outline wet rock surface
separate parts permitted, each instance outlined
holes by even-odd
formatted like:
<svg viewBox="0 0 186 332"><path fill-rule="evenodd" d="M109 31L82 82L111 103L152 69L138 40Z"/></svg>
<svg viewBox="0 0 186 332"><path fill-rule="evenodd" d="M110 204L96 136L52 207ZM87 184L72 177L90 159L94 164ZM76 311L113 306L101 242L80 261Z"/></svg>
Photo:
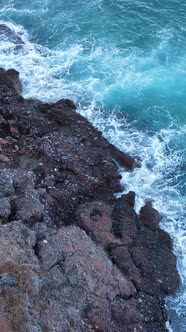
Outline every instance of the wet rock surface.
<svg viewBox="0 0 186 332"><path fill-rule="evenodd" d="M165 295L174 293L179 284L179 277L176 270L176 260L172 250L172 244L168 234L159 228L160 216L148 200L137 216L134 209L135 193L131 192L116 199L114 193L122 190L118 168L118 164L130 172L137 165L134 159L126 155L107 142L98 131L89 122L76 112L76 108L72 101L63 99L55 103L43 103L38 100L26 100L20 95L21 89L17 71L0 69L0 328L5 331L29 332L62 331L155 332L166 331L165 324L167 318L164 303Z"/></svg>
<svg viewBox="0 0 186 332"><path fill-rule="evenodd" d="M0 41L7 41L15 44L17 45L21 44L20 45L24 44L24 43L20 35L20 34L17 33L12 29L5 24L2 24L1 22L0 27Z"/></svg>

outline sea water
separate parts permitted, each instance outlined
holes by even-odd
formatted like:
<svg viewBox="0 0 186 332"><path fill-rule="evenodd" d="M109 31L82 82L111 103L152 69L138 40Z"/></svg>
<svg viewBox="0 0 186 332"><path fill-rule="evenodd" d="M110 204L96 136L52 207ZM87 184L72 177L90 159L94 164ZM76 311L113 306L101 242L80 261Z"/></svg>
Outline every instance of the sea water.
<svg viewBox="0 0 186 332"><path fill-rule="evenodd" d="M186 196L186 166L185 162L186 156L186 0L180 0L33 0L0 0L0 23L5 24L21 37L25 44L17 45L14 39L0 34L0 66L7 69L12 67L20 71L20 76L23 86L23 95L49 101L54 101L61 98L70 98L74 100L80 112L102 131L104 136L122 150L131 154L140 160L141 166L132 172L124 172L121 168L122 180L126 192L133 189L136 193L136 208L138 212L147 197L154 201L154 206L161 212L163 219L161 226L169 232L174 242L174 249L178 259L178 267L182 281L181 286L175 295L167 298L166 303L169 315L167 326L173 332L186 332Z"/></svg>

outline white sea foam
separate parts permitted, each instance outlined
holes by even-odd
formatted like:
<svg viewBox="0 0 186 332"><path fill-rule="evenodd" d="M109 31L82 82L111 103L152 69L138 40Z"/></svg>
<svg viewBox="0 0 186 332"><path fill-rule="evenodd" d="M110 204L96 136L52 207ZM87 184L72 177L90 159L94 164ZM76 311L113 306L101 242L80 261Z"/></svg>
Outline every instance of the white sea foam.
<svg viewBox="0 0 186 332"><path fill-rule="evenodd" d="M106 118L100 110L96 116L94 109L90 108L87 110L79 110L83 115L88 116L91 121L97 126L112 143L122 150L131 154L131 155L140 157L141 161L141 167L136 169L132 172L126 172L121 169L122 180L121 181L124 186L124 192L135 191L136 195L136 203L135 208L138 213L140 209L144 204L146 198L151 198L156 209L162 214L163 218L161 225L171 236L174 242L174 249L178 259L177 265L181 277L182 283L181 289L176 296L167 298L167 305L169 309L170 318L174 323L174 331L183 332L185 328L185 321L184 314L186 310L186 228L185 224L186 216L186 208L185 197L181 196L179 190L174 186L169 184L169 174L177 173L177 168L181 164L183 156L176 151L171 149L171 142L181 136L185 134L185 126L174 129L161 130L157 133L151 136L142 131L137 130L132 125L127 123L123 118L119 120L117 110L111 115ZM170 332L173 331L171 327L173 323L167 322L167 327ZM177 319L174 313L176 310Z"/></svg>
<svg viewBox="0 0 186 332"><path fill-rule="evenodd" d="M121 103L126 99L126 110L133 95L136 103L141 99L150 98L145 93L146 89L153 88L159 94L163 88L165 93L169 94L171 89L178 85L177 78L175 74L175 64L171 65L168 52L166 47L174 32L170 30L165 30L160 33L160 43L158 47L148 54L144 54L138 49L134 48L121 52L117 49L110 48L106 45L96 45L96 40L90 52L84 55L85 48L80 44L72 44L64 50L52 50L37 44L31 43L28 35L23 27L10 23L5 23L25 42L19 49L15 43L6 41L0 44L0 65L8 69L10 65L19 71L24 88L23 93L25 97L34 97L49 101L63 98L72 98L79 106L78 111L94 123L112 143L122 150L138 157L141 161L141 168L137 168L132 172L125 172L121 169L122 181L126 192L132 190L136 192L136 211L139 211L146 198L154 199L154 205L163 215L162 227L168 231L174 240L174 246L178 259L178 266L182 280L182 288L176 297L170 297L167 301L171 318L172 311L177 311L178 319L183 320L182 313L186 311L186 236L184 199L180 194L176 184L172 184L170 178L181 176L178 170L183 161L183 155L178 151L172 148L173 144L185 134L185 127L177 124L175 119L165 106L150 105L146 112L147 116L153 114L154 126L159 126L159 121L164 117L168 124L167 130L160 128L154 133L149 134L148 129L139 130L134 119L128 120L123 113ZM176 72L185 68L180 66L184 62L182 58L176 65ZM113 102L119 106L113 108ZM158 65L153 63L160 61ZM183 87L179 86L181 92ZM165 65L161 62L165 60Z"/></svg>

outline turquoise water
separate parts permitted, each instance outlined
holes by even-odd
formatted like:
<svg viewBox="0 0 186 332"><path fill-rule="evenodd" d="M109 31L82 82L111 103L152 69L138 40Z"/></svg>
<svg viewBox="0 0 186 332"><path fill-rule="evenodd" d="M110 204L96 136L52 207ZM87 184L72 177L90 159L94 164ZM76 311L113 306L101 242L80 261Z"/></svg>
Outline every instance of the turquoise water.
<svg viewBox="0 0 186 332"><path fill-rule="evenodd" d="M133 190L137 193L136 210L143 204L145 198L150 197L154 200L154 206L158 208L164 217L162 225L171 234L178 259L178 266L182 280L182 286L175 296L167 299L167 306L169 313L169 329L175 332L186 332L186 226L185 222L186 168L185 162L186 154L186 0L132 0L78 0L74 1L52 0L31 1L25 0L0 0L0 21L13 29L26 43L20 47L12 40L0 36L0 65L6 68L13 67L19 70L24 89L23 94L27 97L34 97L50 101L65 97L72 98L78 106L78 111L91 120L103 133L111 141L117 146L142 160L142 167L131 173L124 173L121 169L122 179L126 190Z"/></svg>

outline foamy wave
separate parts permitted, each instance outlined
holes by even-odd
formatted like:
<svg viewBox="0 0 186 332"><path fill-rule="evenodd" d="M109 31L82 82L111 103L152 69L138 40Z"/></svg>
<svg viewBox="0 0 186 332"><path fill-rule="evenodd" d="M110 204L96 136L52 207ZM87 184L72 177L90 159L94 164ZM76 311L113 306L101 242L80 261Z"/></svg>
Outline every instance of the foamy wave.
<svg viewBox="0 0 186 332"><path fill-rule="evenodd" d="M161 105L156 105L157 97L159 103L162 90L168 101L174 89L178 97L184 90L184 80L179 79L184 74L183 69L184 58L179 59L179 61L171 64L169 49L169 42L172 37L172 31L163 31L160 35L162 39L157 47L151 52L145 53L137 48L132 48L122 51L106 44L97 45L97 40L93 41L91 48L86 49L84 45L75 43L61 50L52 50L37 44L31 43L28 35L24 28L11 23L5 23L25 42L18 50L15 45L7 41L0 45L0 65L8 69L10 65L19 71L24 88L23 93L25 97L34 97L49 101L63 98L72 98L79 106L79 112L89 119L97 127L101 130L108 139L120 149L137 157L141 160L141 168L136 168L134 172L128 173L121 170L122 180L126 191L132 190L136 192L136 208L138 212L147 197L154 199L154 205L164 216L162 227L169 231L174 240L175 248L178 259L178 267L182 277L183 285L182 293L173 298L167 300L170 310L175 311L179 307L178 317L181 317L181 312L186 312L186 281L184 276L186 272L186 254L185 215L184 199L181 195L176 184L171 183L170 178L181 176L179 168L183 161L182 151L178 149L177 140L184 141L185 127L178 124L168 106L164 104L164 98ZM135 115L138 122L124 114L124 111L136 106ZM141 104L149 106L143 109L143 117L141 117ZM168 129L162 129L161 123L162 119ZM176 144L177 150L171 147ZM141 123L142 130L138 129Z"/></svg>
<svg viewBox="0 0 186 332"><path fill-rule="evenodd" d="M184 125L179 127L175 124L176 129L161 130L157 133L151 136L144 132L136 129L132 124L128 124L124 116L119 119L119 110L115 109L112 115L105 117L105 113L98 109L96 113L90 106L88 110L80 110L82 114L88 116L97 128L101 130L109 141L122 150L140 158L141 162L141 168L137 168L132 172L126 172L121 169L122 180L121 181L124 186L124 192L135 191L136 195L136 199L135 208L138 213L140 209L144 204L146 198L151 198L154 202L154 207L162 214L163 218L161 225L171 236L174 241L174 249L178 259L178 268L182 281L182 287L176 296L167 298L167 306L169 307L170 319L174 321L177 331L183 332L185 325L184 314L186 310L186 229L185 225L186 215L185 197L182 197L176 186L169 184L169 175L173 176L177 174L179 166L182 162L184 157L182 153L171 148L172 142L177 140L177 137L184 137L185 129ZM167 327L170 332L172 331L172 322L167 322ZM171 125L173 125L173 117L167 113L167 116L171 118ZM177 317L175 317L175 310L177 313ZM120 192L117 196L121 196Z"/></svg>

